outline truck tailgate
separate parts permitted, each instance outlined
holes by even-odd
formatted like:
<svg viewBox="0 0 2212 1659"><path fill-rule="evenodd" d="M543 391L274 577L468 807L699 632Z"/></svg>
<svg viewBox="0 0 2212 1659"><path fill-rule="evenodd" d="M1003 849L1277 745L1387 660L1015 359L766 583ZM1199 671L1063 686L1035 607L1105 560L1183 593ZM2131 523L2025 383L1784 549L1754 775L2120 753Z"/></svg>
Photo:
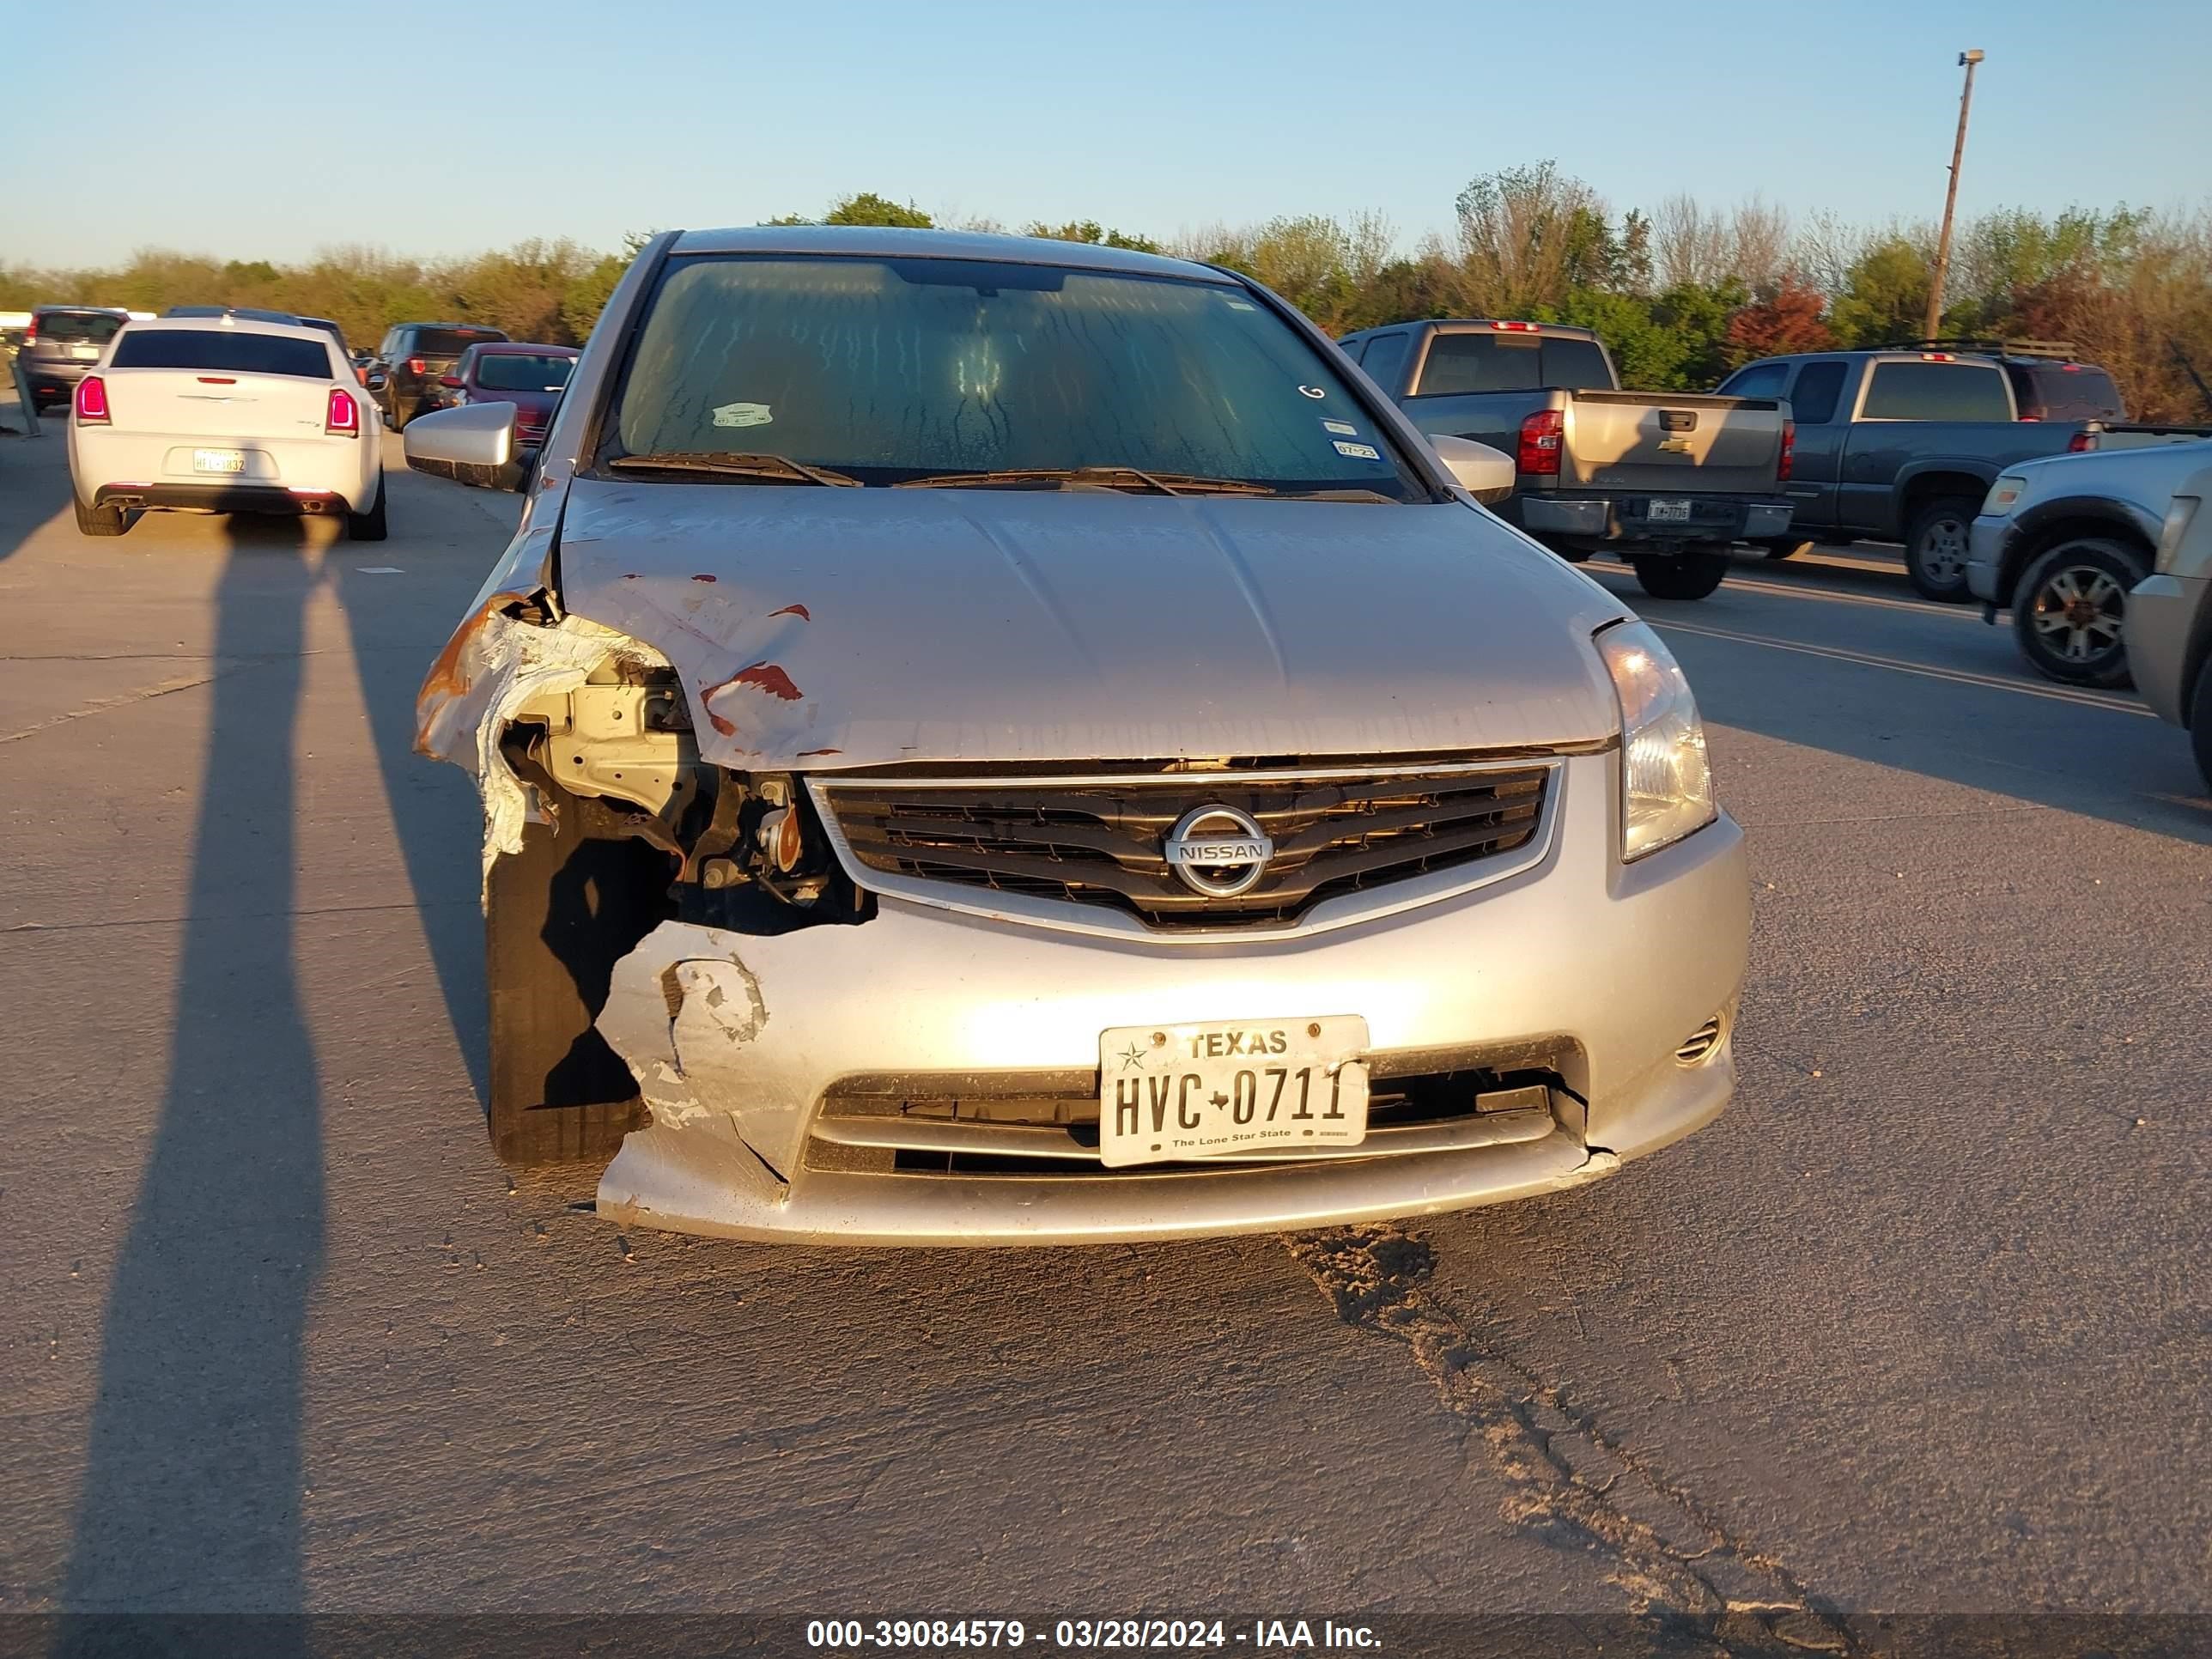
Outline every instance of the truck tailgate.
<svg viewBox="0 0 2212 1659"><path fill-rule="evenodd" d="M1561 484L1571 487L1619 488L1772 496L1777 490L1784 411L1778 401L1698 394L1582 391L1571 393L1565 410Z"/></svg>

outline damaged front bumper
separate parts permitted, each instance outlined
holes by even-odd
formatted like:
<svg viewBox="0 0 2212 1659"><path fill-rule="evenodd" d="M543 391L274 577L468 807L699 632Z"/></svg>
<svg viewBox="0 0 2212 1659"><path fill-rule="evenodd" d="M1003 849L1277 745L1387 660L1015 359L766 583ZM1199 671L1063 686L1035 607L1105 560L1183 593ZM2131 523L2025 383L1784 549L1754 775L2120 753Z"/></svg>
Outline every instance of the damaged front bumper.
<svg viewBox="0 0 2212 1659"><path fill-rule="evenodd" d="M599 1184L599 1211L616 1222L738 1237L878 1244L1060 1243L1284 1230L1459 1208L1578 1185L1689 1133L1721 1111L1734 1085L1728 1029L1745 968L1749 902L1741 833L1728 818L1634 866L1616 858L1617 756L1598 753L1565 761L1556 836L1534 867L1459 896L1320 933L1226 943L1108 939L884 896L867 921L759 934L664 922L618 964L598 1029L636 1077L652 1121L629 1136ZM1483 1097L1476 1109L1333 1155L1110 1171L1080 1157L1080 1121L1096 1097L1099 1032L1132 1024L1321 1014L1363 1014L1375 1079L1486 1077L1538 1084ZM1024 1138L1058 1133L1070 1157L1024 1160ZM1715 1039L1685 1044L1713 1021Z"/></svg>

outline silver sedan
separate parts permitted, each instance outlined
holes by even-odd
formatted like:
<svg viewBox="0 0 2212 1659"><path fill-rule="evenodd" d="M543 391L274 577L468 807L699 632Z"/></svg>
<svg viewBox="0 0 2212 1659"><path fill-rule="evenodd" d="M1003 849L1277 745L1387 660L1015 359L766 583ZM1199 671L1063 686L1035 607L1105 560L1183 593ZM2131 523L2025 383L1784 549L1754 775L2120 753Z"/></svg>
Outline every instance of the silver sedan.
<svg viewBox="0 0 2212 1659"><path fill-rule="evenodd" d="M495 1146L510 1159L606 1155L598 1210L615 1220L737 1237L879 1243L1076 1243L1271 1230L1443 1211L1577 1186L1691 1133L1726 1105L1750 916L1741 834L1717 805L1694 699L1666 647L1610 594L1484 510L1513 480L1507 459L1449 438L1433 449L1327 340L1267 290L1220 270L1107 248L958 234L769 228L658 237L613 295L530 477L497 405L421 416L404 434L410 465L454 477L525 483L518 535L422 688L421 746L471 770L484 799Z"/></svg>

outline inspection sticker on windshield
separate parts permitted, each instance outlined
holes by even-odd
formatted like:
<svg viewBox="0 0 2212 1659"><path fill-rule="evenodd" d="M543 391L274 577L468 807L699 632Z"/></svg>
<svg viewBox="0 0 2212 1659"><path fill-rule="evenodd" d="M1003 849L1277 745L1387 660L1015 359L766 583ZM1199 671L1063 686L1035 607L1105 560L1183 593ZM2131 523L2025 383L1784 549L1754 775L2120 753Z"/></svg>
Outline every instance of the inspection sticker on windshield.
<svg viewBox="0 0 2212 1659"><path fill-rule="evenodd" d="M771 406L763 404L740 402L719 406L714 411L714 423L718 427L740 428L772 423Z"/></svg>
<svg viewBox="0 0 2212 1659"><path fill-rule="evenodd" d="M1322 428L1328 433L1355 439L1358 434L1358 428L1351 422L1325 417L1321 420Z"/></svg>
<svg viewBox="0 0 2212 1659"><path fill-rule="evenodd" d="M1359 1145L1368 1129L1367 1024L1363 1017L1341 1015L1107 1029L1100 1039L1100 1158L1104 1166L1228 1158L1271 1158Z"/></svg>
<svg viewBox="0 0 2212 1659"><path fill-rule="evenodd" d="M1372 445L1337 440L1332 446L1337 453L1346 457L1379 462L1380 452Z"/></svg>

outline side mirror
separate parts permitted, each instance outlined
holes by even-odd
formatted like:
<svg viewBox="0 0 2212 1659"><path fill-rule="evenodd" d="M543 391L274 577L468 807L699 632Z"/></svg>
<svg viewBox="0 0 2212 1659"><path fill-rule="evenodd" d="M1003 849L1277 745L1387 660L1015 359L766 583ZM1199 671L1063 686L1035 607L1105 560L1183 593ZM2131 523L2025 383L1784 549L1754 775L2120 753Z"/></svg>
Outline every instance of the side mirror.
<svg viewBox="0 0 2212 1659"><path fill-rule="evenodd" d="M441 386L450 389L461 389L464 383L459 376L453 374L447 374L441 377L440 383Z"/></svg>
<svg viewBox="0 0 2212 1659"><path fill-rule="evenodd" d="M388 384L388 377L381 368L364 368L362 372L363 386L371 391L383 391Z"/></svg>
<svg viewBox="0 0 2212 1659"><path fill-rule="evenodd" d="M515 441L516 406L511 404L466 404L422 415L409 422L402 436L406 461L411 469L477 487L520 491L527 481L528 469L517 456Z"/></svg>
<svg viewBox="0 0 2212 1659"><path fill-rule="evenodd" d="M1512 458L1490 446L1452 434L1432 434L1429 440L1434 452L1455 480L1480 502L1488 505L1512 495L1516 480L1516 465Z"/></svg>

